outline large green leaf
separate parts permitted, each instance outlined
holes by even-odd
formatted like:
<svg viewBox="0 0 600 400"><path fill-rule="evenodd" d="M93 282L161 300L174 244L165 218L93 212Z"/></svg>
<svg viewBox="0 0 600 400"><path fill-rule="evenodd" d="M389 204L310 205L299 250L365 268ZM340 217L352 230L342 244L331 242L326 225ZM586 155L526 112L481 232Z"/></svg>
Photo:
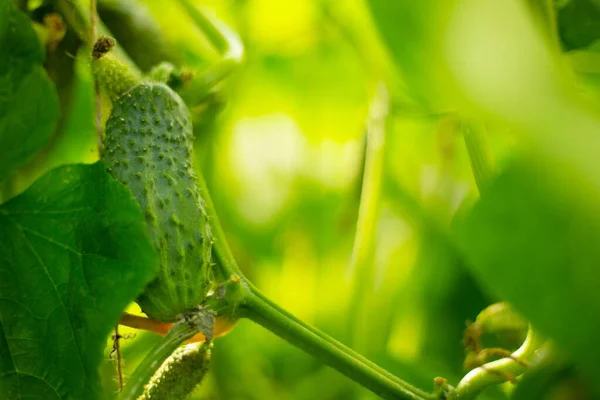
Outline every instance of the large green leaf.
<svg viewBox="0 0 600 400"><path fill-rule="evenodd" d="M8 178L12 172L22 165L52 136L57 123L59 114L58 99L55 87L43 68L44 53L31 23L25 15L14 7L12 1L0 0L0 48L2 52L0 59L0 148L2 152L0 158L0 182Z"/></svg>
<svg viewBox="0 0 600 400"><path fill-rule="evenodd" d="M494 292L509 301L541 331L551 337L591 376L600 378L599 350L595 344L600 326L600 222L600 211L595 191L568 168L548 167L555 164L536 163L520 161L509 167L490 187L489 191L464 218L456 222L457 241L479 278Z"/></svg>
<svg viewBox="0 0 600 400"><path fill-rule="evenodd" d="M0 207L0 399L93 399L99 396L98 370L107 336L128 303L134 300L157 272L158 264L140 208L127 189L108 175L102 162L91 165L74 165L57 168L36 181L28 190Z"/></svg>

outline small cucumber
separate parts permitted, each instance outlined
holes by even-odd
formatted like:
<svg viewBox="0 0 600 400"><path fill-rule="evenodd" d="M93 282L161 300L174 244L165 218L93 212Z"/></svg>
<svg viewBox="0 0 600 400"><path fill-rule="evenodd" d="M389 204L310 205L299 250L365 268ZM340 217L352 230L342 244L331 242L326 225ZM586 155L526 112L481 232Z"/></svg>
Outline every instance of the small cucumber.
<svg viewBox="0 0 600 400"><path fill-rule="evenodd" d="M114 101L112 111L106 124L103 156L111 174L129 188L141 207L156 250L161 260L160 273L137 300L143 311L152 319L163 322L176 321L177 316L196 307L203 301L212 281L211 260L213 238L192 162L192 125L189 111L179 96L165 84L153 82L136 84L129 90L114 80L115 74L105 73L110 78L109 87L115 88L123 94Z"/></svg>
<svg viewBox="0 0 600 400"><path fill-rule="evenodd" d="M201 383L208 370L211 357L211 352L212 344L202 344L194 343L179 348L167 359L145 387L144 393L137 400L169 400L184 399L188 398L196 386Z"/></svg>

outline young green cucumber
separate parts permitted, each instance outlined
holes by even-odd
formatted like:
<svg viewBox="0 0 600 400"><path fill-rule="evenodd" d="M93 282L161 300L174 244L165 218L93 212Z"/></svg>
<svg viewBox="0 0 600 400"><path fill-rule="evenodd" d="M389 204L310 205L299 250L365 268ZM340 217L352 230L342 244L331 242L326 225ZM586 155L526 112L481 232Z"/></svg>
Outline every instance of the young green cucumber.
<svg viewBox="0 0 600 400"><path fill-rule="evenodd" d="M212 243L213 239L203 201L192 164L192 126L189 111L179 96L165 84L153 82L134 84L131 88L115 83L115 77L124 71L114 67L114 60L107 66L114 71L95 74L101 80L102 76L110 77L108 89L119 90L111 96L121 95L114 100L110 116L106 124L103 156L111 175L127 186L141 206L155 248L160 258L160 272L157 278L147 286L144 292L137 300L143 311L152 319L163 322L175 321L179 315L196 307L203 301L212 281L211 268ZM102 57L94 60L97 64L94 70L103 71Z"/></svg>
<svg viewBox="0 0 600 400"><path fill-rule="evenodd" d="M202 343L204 344L194 343L178 348L162 365L146 386L143 394L137 400L168 400L187 399L197 385L201 383L208 370L211 356L211 350L212 344Z"/></svg>

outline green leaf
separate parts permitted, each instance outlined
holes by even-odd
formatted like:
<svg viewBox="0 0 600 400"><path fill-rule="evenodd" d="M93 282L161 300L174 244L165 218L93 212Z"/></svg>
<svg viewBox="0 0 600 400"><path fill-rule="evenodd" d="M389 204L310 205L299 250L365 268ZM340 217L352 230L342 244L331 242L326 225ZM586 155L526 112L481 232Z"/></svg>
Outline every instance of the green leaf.
<svg viewBox="0 0 600 400"><path fill-rule="evenodd" d="M135 299L158 271L158 259L153 249L141 211L129 191L107 174L104 163L99 162L92 165L72 165L54 169L34 183L28 190L0 207L0 399L26 398L47 399L93 399L99 396L99 367L107 337L126 305Z"/></svg>
<svg viewBox="0 0 600 400"><path fill-rule="evenodd" d="M595 191L568 168L548 167L552 164L530 162L515 162L491 184L490 189L468 214L456 223L455 228L457 242L479 278L494 292L510 302L542 332L548 335L581 366L590 377L600 377L600 351L595 344L600 326L600 272L598 265L600 258L600 211Z"/></svg>
<svg viewBox="0 0 600 400"><path fill-rule="evenodd" d="M600 1L596 0L569 0L558 3L567 3L563 6L558 8L557 19L559 34L565 50L570 50L583 48L588 46L600 38Z"/></svg>
<svg viewBox="0 0 600 400"><path fill-rule="evenodd" d="M551 354L546 354L547 358L542 363L526 373L515 389L511 396L511 400L550 399L566 399L591 400L598 397L592 393L592 389L597 389L592 386L588 386L576 369Z"/></svg>
<svg viewBox="0 0 600 400"><path fill-rule="evenodd" d="M407 0L368 0L377 27L399 71L404 79L408 93L416 100L436 111L446 111L449 106L443 94L448 92L444 90L446 84L445 73L441 57L443 49L443 28L447 12L453 5L454 1L430 0L421 0L417 1Z"/></svg>
<svg viewBox="0 0 600 400"><path fill-rule="evenodd" d="M52 135L56 127L59 115L58 98L55 87L43 68L44 53L34 30L28 18L14 7L12 1L1 0L0 5L0 48L2 52L0 59L0 149L4 150L0 162L0 183L8 178L14 171L25 163Z"/></svg>

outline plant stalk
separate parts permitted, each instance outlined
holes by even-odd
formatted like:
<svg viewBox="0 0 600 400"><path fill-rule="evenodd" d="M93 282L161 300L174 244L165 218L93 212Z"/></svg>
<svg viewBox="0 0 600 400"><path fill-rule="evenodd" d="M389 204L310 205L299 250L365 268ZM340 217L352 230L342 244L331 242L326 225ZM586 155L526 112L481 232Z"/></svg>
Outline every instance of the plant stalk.
<svg viewBox="0 0 600 400"><path fill-rule="evenodd" d="M189 0L179 0L180 5L184 8L190 18L195 24L206 36L222 57L210 66L191 81L190 86L185 95L186 101L190 104L199 104L210 89L214 87L228 76L239 67L243 59L244 53L244 47L240 38L237 33L214 15L208 10L200 9Z"/></svg>
<svg viewBox="0 0 600 400"><path fill-rule="evenodd" d="M180 5L184 8L194 23L202 30L209 40L224 58L231 58L240 61L243 56L244 49L241 41L237 33L215 17L208 14L204 9L202 12L189 0L179 0Z"/></svg>
<svg viewBox="0 0 600 400"><path fill-rule="evenodd" d="M398 399L415 400L434 399L433 395L425 392L401 380L335 340L305 323L293 317L276 306L262 295L253 290L242 306L240 315L254 321L287 341L291 344L312 355L384 399Z"/></svg>
<svg viewBox="0 0 600 400"><path fill-rule="evenodd" d="M350 298L348 331L354 334L351 343L353 347L363 351L366 343L368 343L368 335L364 330L369 304L368 298L372 294L373 280L373 263L376 247L377 231L381 207L382 182L385 151L386 124L389 111L389 95L385 85L380 83L370 107L370 112L367 121L367 134L365 162L356 229L350 271L350 275L352 283L352 294Z"/></svg>
<svg viewBox="0 0 600 400"><path fill-rule="evenodd" d="M469 156L473 173L480 195L484 194L491 179L494 174L494 170L492 158L488 145L484 127L481 125L463 123L462 129L465 142Z"/></svg>

